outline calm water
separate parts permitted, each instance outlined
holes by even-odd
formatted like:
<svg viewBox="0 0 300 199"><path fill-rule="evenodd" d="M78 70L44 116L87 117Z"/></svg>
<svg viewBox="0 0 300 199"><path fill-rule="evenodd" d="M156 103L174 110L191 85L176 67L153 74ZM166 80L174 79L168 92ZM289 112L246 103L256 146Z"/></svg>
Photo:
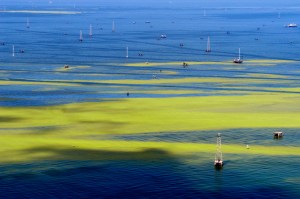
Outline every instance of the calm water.
<svg viewBox="0 0 300 199"><path fill-rule="evenodd" d="M50 82L76 84L81 86L18 85L1 85L0 106L36 106L88 101L98 101L114 98L125 98L126 90L184 89L206 91L206 93L193 95L217 95L214 91L251 91L260 92L265 88L288 87L300 87L300 69L297 63L283 63L272 67L245 66L239 71L231 65L205 65L186 69L176 66L146 67L125 67L120 65L129 62L208 61L229 61L237 56L238 48L242 48L242 54L245 60L256 59L269 59L300 60L298 55L300 46L299 28L283 28L286 24L300 21L299 9L206 9L206 16L203 9L185 9L168 5L161 8L138 6L132 6L128 8L114 7L108 3L103 7L77 6L75 10L83 13L75 15L34 14L24 13L0 13L0 41L6 45L0 45L0 80L4 80L46 83ZM146 151L134 154L108 154L113 158L105 161L61 161L41 162L13 165L0 165L0 198L182 198L300 198L300 174L299 169L300 157L275 157L225 154L226 162L223 170L216 171L212 166L214 154L192 154L187 157L176 157L163 151ZM248 74L266 74L285 75L281 79L294 80L293 84L284 83L255 85L255 88L239 87L224 87L220 84L146 85L106 84L93 82L90 80L132 79L152 79L155 74L160 78L213 77L236 78ZM284 129L287 134L282 140L274 140L271 136L274 129L234 129L224 131L224 143L277 146L299 146L300 140L299 129ZM156 141L214 143L216 132L203 131L201 132L185 132L153 133L137 135L111 135L109 139ZM74 11L72 7L25 7L11 5L5 9L67 10ZM133 93L130 97L155 97L188 96L187 94L147 94ZM210 36L212 51L209 55L204 52L208 35ZM68 71L60 69L66 64L73 66L91 66L88 68L77 68ZM93 38L88 37L89 24L93 24ZM83 30L83 43L79 42L79 30ZM129 46L129 58L125 59L125 48ZM114 19L116 32L112 33L112 23ZM30 22L30 28L26 29L26 17ZM161 34L166 34L168 39L159 39ZM12 45L15 45L15 57L12 56ZM176 73L160 73L161 70ZM277 18L279 10L282 16ZM179 43L184 43L184 47L180 47ZM19 53L23 48L26 53ZM142 51L145 56L138 56Z"/></svg>

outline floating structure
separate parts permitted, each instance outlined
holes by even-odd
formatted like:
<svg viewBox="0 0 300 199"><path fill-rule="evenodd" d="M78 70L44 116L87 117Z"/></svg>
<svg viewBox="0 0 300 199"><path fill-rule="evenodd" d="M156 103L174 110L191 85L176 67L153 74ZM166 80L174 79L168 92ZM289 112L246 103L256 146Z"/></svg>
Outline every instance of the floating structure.
<svg viewBox="0 0 300 199"><path fill-rule="evenodd" d="M207 47L205 51L206 52L211 52L210 39L209 35L208 37L207 42Z"/></svg>
<svg viewBox="0 0 300 199"><path fill-rule="evenodd" d="M297 27L297 24L295 23L291 23L287 25L287 27L292 28Z"/></svg>
<svg viewBox="0 0 300 199"><path fill-rule="evenodd" d="M275 139L282 138L283 136L283 132L279 131L277 131L273 133Z"/></svg>
<svg viewBox="0 0 300 199"><path fill-rule="evenodd" d="M234 59L233 62L234 63L238 63L239 64L243 63L243 60L241 59L240 52L240 47L239 50L239 54L238 58Z"/></svg>
<svg viewBox="0 0 300 199"><path fill-rule="evenodd" d="M167 35L165 34L163 34L159 37L163 39L167 38Z"/></svg>
<svg viewBox="0 0 300 199"><path fill-rule="evenodd" d="M221 133L218 133L217 136L217 150L215 156L214 166L217 168L222 168L223 166L223 160L221 148Z"/></svg>

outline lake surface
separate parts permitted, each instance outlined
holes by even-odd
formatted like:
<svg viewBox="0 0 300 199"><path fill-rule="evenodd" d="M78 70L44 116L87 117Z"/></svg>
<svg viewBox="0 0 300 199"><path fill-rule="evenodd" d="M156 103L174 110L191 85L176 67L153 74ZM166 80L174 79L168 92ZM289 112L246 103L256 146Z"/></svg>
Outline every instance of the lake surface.
<svg viewBox="0 0 300 199"><path fill-rule="evenodd" d="M160 8L135 5L125 8L107 3L103 6L78 5L75 9L69 6L38 6L32 7L9 5L5 10L32 10L81 12L77 14L44 14L0 12L0 42L4 43L0 48L0 105L9 107L30 106L43 106L127 98L126 92L130 92L130 97L168 97L237 95L241 92L249 93L254 92L271 92L300 94L297 90L293 91L287 89L300 87L299 51L300 47L299 28L285 28L287 24L300 21L299 9L257 8L224 8L212 9L192 8L186 9L170 5ZM299 156L277 156L224 154L225 164L223 170L215 170L213 166L214 154L192 154L178 157L159 150L146 151L134 154L102 154L118 158L102 161L40 161L16 164L0 164L0 198L200 198L300 198L300 187ZM273 129L230 129L223 132L223 144L230 144L298 147L300 143L299 129L282 129L287 133L282 140L273 140L272 135ZM156 132L134 135L108 135L107 139L132 141L216 143L215 136L218 131L198 131L196 132ZM210 83L162 84L127 84L126 80L141 80L191 78L213 78L238 79L235 83L225 85L221 82ZM147 62L186 62L184 61L217 62L213 64L192 65L187 68L174 64L151 66L143 65ZM256 64L247 64L246 60L273 60L286 60L272 65ZM246 64L242 66L231 64L232 59L238 57L239 47ZM212 53L205 53L208 35L210 37ZM155 89L162 91L172 89L179 93L155 93ZM247 77L259 82L238 82ZM89 37L89 27L91 23L93 28L93 36ZM129 63L143 63L139 66L123 66ZM80 29L83 33L83 42L78 41ZM125 80L120 83L104 82L107 80ZM127 46L129 50L129 58L125 58ZM115 32L111 32L113 20L115 25ZM69 65L71 70L65 70L63 65ZM11 56L13 45L15 49L15 56ZM164 33L168 38L159 38ZM27 17L30 28L26 27ZM89 139L102 139L96 136ZM191 93L179 92L185 90ZM1 128L0 133L6 130Z"/></svg>

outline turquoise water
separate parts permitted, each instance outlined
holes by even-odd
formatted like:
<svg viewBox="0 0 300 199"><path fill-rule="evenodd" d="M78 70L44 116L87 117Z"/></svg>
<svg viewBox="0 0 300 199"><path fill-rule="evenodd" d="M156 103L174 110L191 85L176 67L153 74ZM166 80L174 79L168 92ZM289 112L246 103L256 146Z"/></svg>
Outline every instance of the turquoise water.
<svg viewBox="0 0 300 199"><path fill-rule="evenodd" d="M286 24L299 21L298 8L281 10L281 18L278 18L278 9L245 9L206 8L206 16L203 15L203 9L174 7L169 5L162 8L135 5L125 8L106 3L105 7L77 6L75 10L82 13L74 15L34 14L26 13L0 13L0 41L5 43L0 48L0 80L39 83L56 82L57 86L36 84L28 85L1 85L0 106L37 106L89 101L99 101L115 98L126 98L126 91L143 90L177 90L204 91L204 93L186 94L148 94L131 92L130 97L167 97L182 96L225 95L217 91L229 91L232 96L238 91L263 92L267 89L299 87L300 74L298 53L300 45L299 28L284 28ZM142 152L132 153L117 152L113 153L101 152L97 155L111 157L104 161L55 161L8 165L0 165L0 198L185 198L300 198L300 173L298 169L300 160L299 156L283 157L224 154L225 161L224 170L215 170L212 165L214 154L194 154L179 157L160 151L148 149ZM231 129L223 132L223 143L276 146L299 146L299 129L283 129L286 134L282 140L274 140L272 136L273 129ZM261 80L273 80L269 83L224 85L220 83L130 85L119 83L100 83L95 80L120 80L124 79L147 80L153 79L153 75L164 78L205 77L220 77L241 80L245 77ZM223 64L191 66L187 69L177 65L144 67L125 67L120 65L125 63L138 62L203 61L230 61L237 56L238 48L242 49L242 55L245 60L258 59L283 59L297 62L278 64L274 66L228 65ZM203 131L199 132L186 132L152 133L136 135L111 135L109 139L128 140L181 142L214 143L217 131ZM33 9L74 11L73 7L29 7L11 5L6 9ZM209 55L205 52L207 36L210 36L212 51ZM75 68L71 70L59 70L66 64L74 66L91 66L88 68ZM260 77L250 76L258 74L269 75L285 75L281 77ZM69 151L50 151L58 156L67 155ZM93 25L93 38L88 37L89 24ZM79 30L83 30L83 42L79 42ZM125 48L129 46L129 58L125 59ZM112 20L115 20L116 32L112 33ZM12 56L12 45L16 47L15 57ZM30 28L26 28L26 18L30 20ZM168 39L160 39L160 34L166 34ZM84 155L94 151L78 151ZM299 93L288 91L275 91L286 93ZM66 86L61 83L67 83L74 86ZM145 56L137 56L141 51ZM168 70L174 73L161 73ZM44 152L51 149L38 149ZM183 48L178 45L184 43ZM90 139L102 139L96 137Z"/></svg>

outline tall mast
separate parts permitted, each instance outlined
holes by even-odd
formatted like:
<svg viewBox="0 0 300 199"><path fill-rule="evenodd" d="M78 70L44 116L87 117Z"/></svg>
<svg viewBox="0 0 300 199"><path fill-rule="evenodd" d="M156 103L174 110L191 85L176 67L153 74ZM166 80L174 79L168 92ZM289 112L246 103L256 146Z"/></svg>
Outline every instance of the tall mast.
<svg viewBox="0 0 300 199"><path fill-rule="evenodd" d="M115 23L113 19L112 26L112 32L115 32Z"/></svg>
<svg viewBox="0 0 300 199"><path fill-rule="evenodd" d="M239 50L239 55L238 59L240 60L241 59L240 54L240 47Z"/></svg>
<svg viewBox="0 0 300 199"><path fill-rule="evenodd" d="M126 58L130 57L129 56L129 49L130 48L126 47Z"/></svg>
<svg viewBox="0 0 300 199"><path fill-rule="evenodd" d="M82 30L80 30L80 36L79 41L82 42L83 40Z"/></svg>
<svg viewBox="0 0 300 199"><path fill-rule="evenodd" d="M90 23L89 36L92 37L93 36L92 25Z"/></svg>
<svg viewBox="0 0 300 199"><path fill-rule="evenodd" d="M207 46L206 52L211 52L210 41L210 37L208 35Z"/></svg>

